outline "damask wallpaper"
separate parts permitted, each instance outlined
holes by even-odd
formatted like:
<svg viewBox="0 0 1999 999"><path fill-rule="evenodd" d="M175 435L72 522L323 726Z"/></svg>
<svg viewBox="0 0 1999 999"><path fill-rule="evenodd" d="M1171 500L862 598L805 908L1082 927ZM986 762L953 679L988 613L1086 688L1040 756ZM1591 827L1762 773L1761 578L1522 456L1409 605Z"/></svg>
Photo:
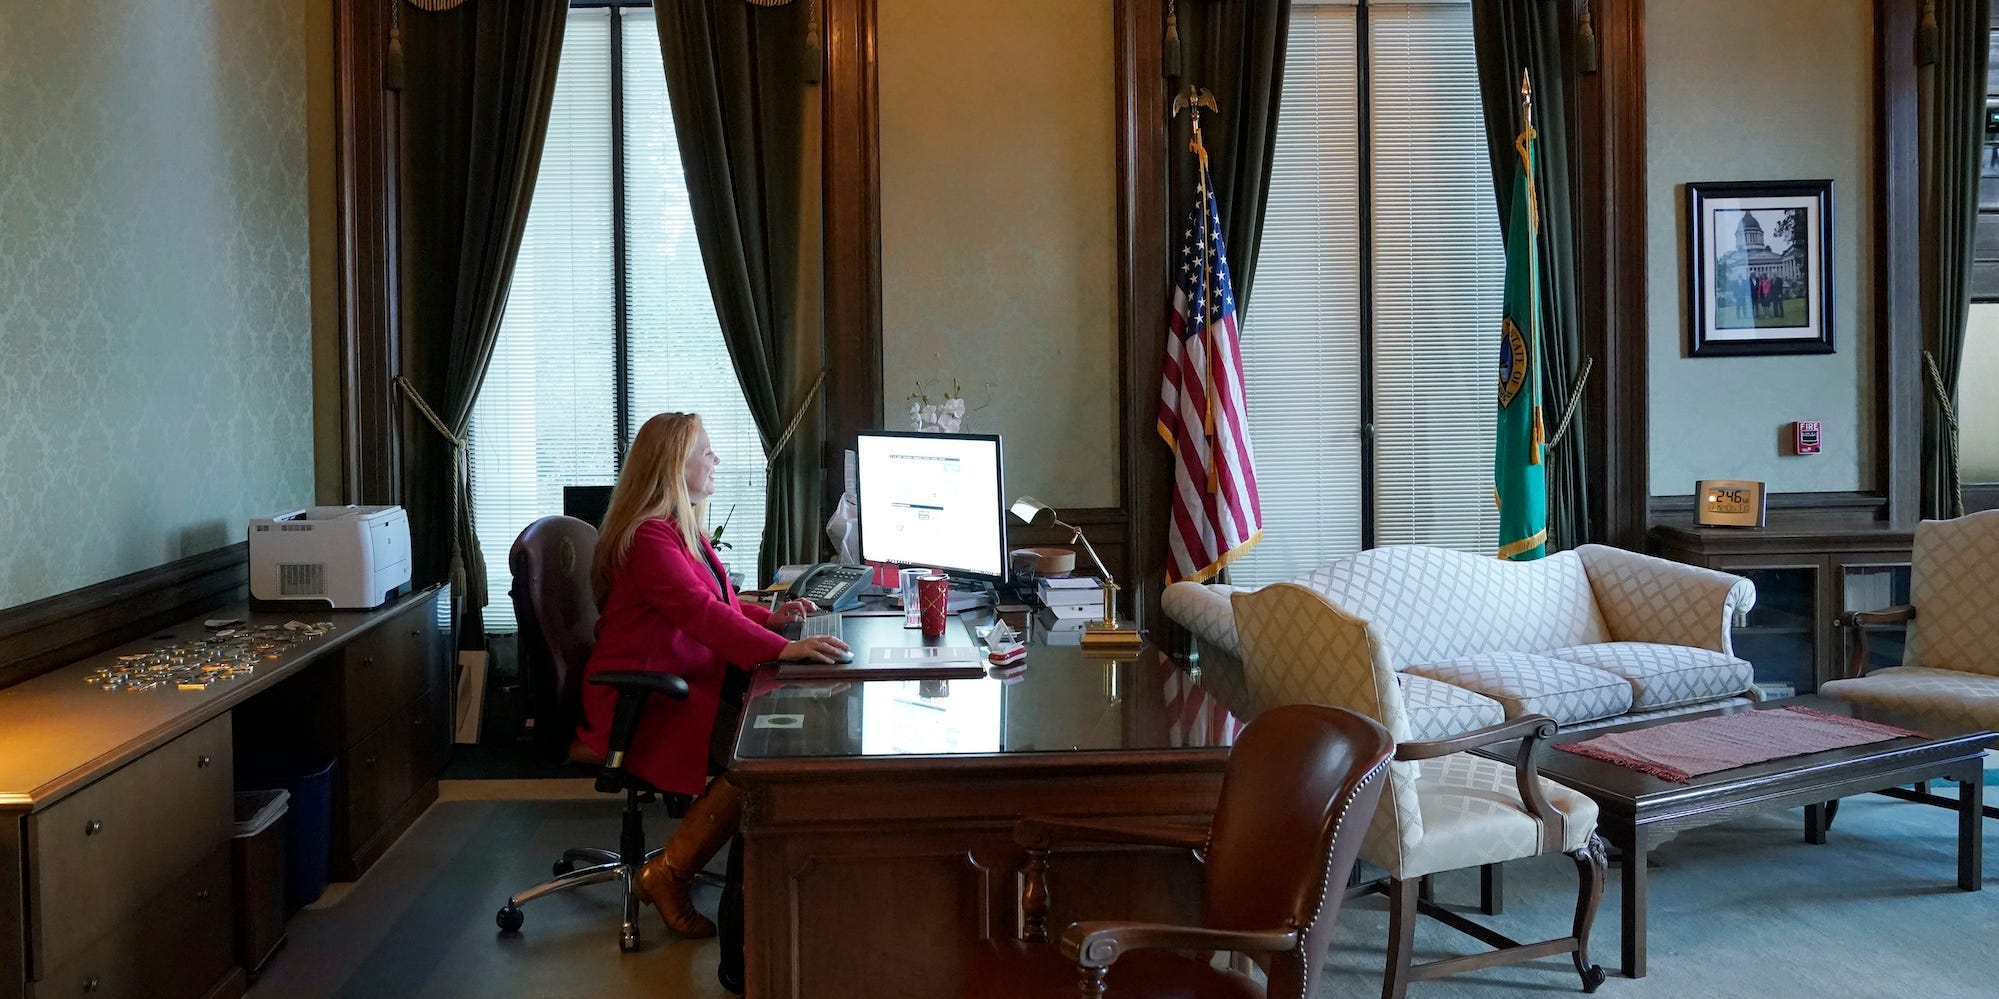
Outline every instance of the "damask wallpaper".
<svg viewBox="0 0 1999 999"><path fill-rule="evenodd" d="M12 606L240 541L249 517L313 501L306 113L307 12L325 7L258 0L70 0L0 4L0 607Z"/></svg>

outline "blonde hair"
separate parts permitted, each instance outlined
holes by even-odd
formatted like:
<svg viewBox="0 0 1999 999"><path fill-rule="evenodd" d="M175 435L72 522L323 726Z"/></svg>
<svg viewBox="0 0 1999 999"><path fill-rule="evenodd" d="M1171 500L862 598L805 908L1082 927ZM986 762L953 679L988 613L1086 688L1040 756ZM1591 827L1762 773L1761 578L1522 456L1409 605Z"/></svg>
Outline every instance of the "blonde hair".
<svg viewBox="0 0 1999 999"><path fill-rule="evenodd" d="M662 413L649 418L637 433L610 498L595 553L591 576L593 593L600 608L608 599L613 579L627 561L639 526L650 518L668 518L674 523L689 552L701 556L700 531L705 522L705 505L692 502L685 481L685 468L703 424L698 415L689 413Z"/></svg>

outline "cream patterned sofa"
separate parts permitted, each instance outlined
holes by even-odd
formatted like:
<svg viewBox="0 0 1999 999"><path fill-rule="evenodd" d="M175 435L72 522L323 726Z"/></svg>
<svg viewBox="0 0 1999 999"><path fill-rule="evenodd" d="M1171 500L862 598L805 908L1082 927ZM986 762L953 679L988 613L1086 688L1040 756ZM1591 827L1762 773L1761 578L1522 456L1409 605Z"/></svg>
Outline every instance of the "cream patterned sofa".
<svg viewBox="0 0 1999 999"><path fill-rule="evenodd" d="M1731 653L1730 625L1754 605L1754 587L1744 578L1615 548L1587 545L1531 562L1511 562L1454 550L1413 546L1384 547L1359 553L1292 580L1323 595L1342 612L1363 621L1396 672L1412 738L1441 739L1530 714L1544 714L1569 730L1745 703L1758 699L1750 664ZM1242 652L1229 599L1237 587L1180 582L1166 588L1163 609L1196 637L1203 683L1245 720L1270 705L1260 703L1243 676Z"/></svg>

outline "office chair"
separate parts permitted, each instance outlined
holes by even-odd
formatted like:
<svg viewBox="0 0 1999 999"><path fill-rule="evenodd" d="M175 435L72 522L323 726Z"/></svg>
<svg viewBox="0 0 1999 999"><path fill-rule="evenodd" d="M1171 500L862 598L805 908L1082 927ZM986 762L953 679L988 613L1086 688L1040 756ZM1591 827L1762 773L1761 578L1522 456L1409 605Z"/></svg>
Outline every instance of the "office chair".
<svg viewBox="0 0 1999 999"><path fill-rule="evenodd" d="M1016 998L1065 996L1257 999L1313 995L1343 901L1345 873L1353 868L1384 786L1393 743L1385 728L1349 710L1295 703L1267 710L1246 727L1230 753L1213 822L1204 826L1062 818L1022 818L1014 838L1028 853L1021 900L1022 940L1002 942L979 954L959 996ZM1071 923L1050 946L1047 919L1051 885L1047 877L1049 852L1060 845L1089 843L1150 845L1195 851L1203 857L1202 921L1199 925L1096 921ZM1217 968L1185 951L1254 955L1267 969L1267 987L1232 969Z"/></svg>
<svg viewBox="0 0 1999 999"><path fill-rule="evenodd" d="M536 721L536 743L552 756L565 754L580 714L582 679L592 644L597 613L589 578L598 531L587 523L570 517L550 516L529 524L512 547L509 557L523 673L528 677ZM522 904L550 894L616 879L623 885L622 951L639 948L637 873L646 860L660 851L645 849L641 806L661 800L669 817L682 817L692 799L688 795L663 792L625 770L622 761L637 732L648 700L656 695L684 701L689 691L681 677L662 672L604 671L589 682L613 688L618 693L605 761L596 774L596 790L626 795L618 850L571 848L553 866L554 878L513 895L495 917L500 930L511 934L523 926Z"/></svg>

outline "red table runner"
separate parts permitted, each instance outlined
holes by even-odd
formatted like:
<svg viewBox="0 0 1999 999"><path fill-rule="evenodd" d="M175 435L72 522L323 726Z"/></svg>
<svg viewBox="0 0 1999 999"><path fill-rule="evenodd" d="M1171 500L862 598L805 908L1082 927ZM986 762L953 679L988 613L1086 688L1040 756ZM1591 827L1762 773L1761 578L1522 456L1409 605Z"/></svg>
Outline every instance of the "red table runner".
<svg viewBox="0 0 1999 999"><path fill-rule="evenodd" d="M1556 749L1636 769L1670 781L1688 782L1692 777L1774 759L1875 742L1922 733L1797 706L1790 706L1667 723L1604 735L1574 743L1556 744Z"/></svg>

